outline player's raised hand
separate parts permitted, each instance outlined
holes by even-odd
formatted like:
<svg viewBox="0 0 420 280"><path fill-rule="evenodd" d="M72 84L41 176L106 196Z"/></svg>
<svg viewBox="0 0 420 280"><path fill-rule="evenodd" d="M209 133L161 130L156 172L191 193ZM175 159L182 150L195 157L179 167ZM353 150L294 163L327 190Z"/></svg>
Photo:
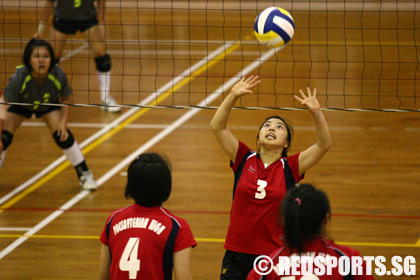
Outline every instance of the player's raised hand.
<svg viewBox="0 0 420 280"><path fill-rule="evenodd" d="M317 91L315 87L312 94L310 87L307 87L307 94L306 94L301 90L299 90L301 97L294 95L294 98L304 106L311 112L317 111L320 110L320 106L318 101L316 97L316 93Z"/></svg>
<svg viewBox="0 0 420 280"><path fill-rule="evenodd" d="M243 77L238 83L234 85L231 91L231 93L238 97L242 96L246 94L253 94L252 89L260 83L261 81L258 76L251 75L249 78Z"/></svg>

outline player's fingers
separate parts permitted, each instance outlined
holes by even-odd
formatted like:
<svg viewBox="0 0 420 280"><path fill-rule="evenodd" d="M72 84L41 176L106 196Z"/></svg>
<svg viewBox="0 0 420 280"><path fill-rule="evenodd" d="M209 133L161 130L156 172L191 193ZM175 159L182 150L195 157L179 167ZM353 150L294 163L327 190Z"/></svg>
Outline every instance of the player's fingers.
<svg viewBox="0 0 420 280"><path fill-rule="evenodd" d="M251 77L253 79L250 79L250 82L253 83L258 80L259 80L259 76L257 75L254 76L253 74Z"/></svg>
<svg viewBox="0 0 420 280"><path fill-rule="evenodd" d="M311 90L308 86L307 89L308 97L312 96L311 91Z"/></svg>
<svg viewBox="0 0 420 280"><path fill-rule="evenodd" d="M252 82L254 78L254 75L252 75L248 77L245 82L249 83L253 83Z"/></svg>
<svg viewBox="0 0 420 280"><path fill-rule="evenodd" d="M257 76L256 80L255 77L250 83L251 86L253 87L260 83L261 82L260 78L259 80Z"/></svg>
<svg viewBox="0 0 420 280"><path fill-rule="evenodd" d="M294 98L298 101L302 103L303 101L304 100L300 98L296 95L294 95Z"/></svg>
<svg viewBox="0 0 420 280"><path fill-rule="evenodd" d="M313 91L313 96L316 97L317 89L315 87Z"/></svg>
<svg viewBox="0 0 420 280"><path fill-rule="evenodd" d="M62 133L60 133L60 141L62 141L62 142L66 140L68 136L68 135L66 131L62 131Z"/></svg>
<svg viewBox="0 0 420 280"><path fill-rule="evenodd" d="M299 90L299 92L303 99L307 97L303 91L301 90Z"/></svg>

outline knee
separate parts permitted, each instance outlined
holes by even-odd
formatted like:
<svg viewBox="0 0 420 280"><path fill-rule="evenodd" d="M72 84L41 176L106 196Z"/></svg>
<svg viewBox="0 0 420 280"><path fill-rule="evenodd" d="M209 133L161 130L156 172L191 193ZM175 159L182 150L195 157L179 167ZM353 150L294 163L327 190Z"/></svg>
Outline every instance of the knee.
<svg viewBox="0 0 420 280"><path fill-rule="evenodd" d="M68 134L68 138L64 141L60 141L60 136L58 135L58 131L55 131L52 135L56 143L59 147L63 149L67 149L74 145L75 140L70 130L67 129Z"/></svg>
<svg viewBox="0 0 420 280"><path fill-rule="evenodd" d="M13 140L13 134L6 130L3 130L1 136L1 140L3 144L3 150L6 150L11 144Z"/></svg>
<svg viewBox="0 0 420 280"><path fill-rule="evenodd" d="M107 54L103 55L105 56L101 56L95 57L95 59L96 67L97 71L102 72L106 72L110 71L111 67L111 60L109 55Z"/></svg>

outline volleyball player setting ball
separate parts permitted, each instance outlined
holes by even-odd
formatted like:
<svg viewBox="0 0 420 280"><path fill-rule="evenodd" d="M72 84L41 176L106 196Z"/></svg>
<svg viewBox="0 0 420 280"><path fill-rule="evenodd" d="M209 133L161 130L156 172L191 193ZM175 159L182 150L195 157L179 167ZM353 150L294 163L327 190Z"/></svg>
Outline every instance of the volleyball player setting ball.
<svg viewBox="0 0 420 280"><path fill-rule="evenodd" d="M307 89L306 93L300 90L300 96L295 95L294 98L311 113L316 127L317 140L314 144L302 151L289 156L288 152L292 143L292 126L288 121L279 116L269 116L262 124L256 135L256 150L252 150L248 145L237 139L227 126L230 114L235 103L240 98L253 93L252 89L259 85L261 81L258 76L241 77L243 78L231 88L231 92L226 96L213 117L210 126L217 141L230 160L230 165L235 177L233 191L233 197L229 225L224 246L226 250L222 263L220 280L245 280L252 269L255 260L262 255L266 255L283 245L283 232L282 227L276 224L280 204L288 189L293 189L297 183L304 177L305 172L314 166L327 152L331 146L331 139L327 123L322 113L320 105L316 97L316 89ZM265 21L280 22L277 16L263 13L256 19L258 29L260 20ZM276 39L277 43L272 45L284 44L285 39ZM276 7L274 14L281 10Z"/></svg>

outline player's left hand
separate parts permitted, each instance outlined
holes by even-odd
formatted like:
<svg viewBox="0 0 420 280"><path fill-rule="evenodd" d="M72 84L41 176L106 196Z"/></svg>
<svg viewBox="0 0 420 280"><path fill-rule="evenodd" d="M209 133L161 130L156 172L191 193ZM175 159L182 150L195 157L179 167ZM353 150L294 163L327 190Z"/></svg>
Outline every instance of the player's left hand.
<svg viewBox="0 0 420 280"><path fill-rule="evenodd" d="M299 90L301 97L299 97L296 95L294 95L294 98L304 106L311 112L318 111L320 110L320 106L318 101L316 97L316 93L317 91L315 87L312 94L310 87L307 87L307 94L306 94L301 90Z"/></svg>
<svg viewBox="0 0 420 280"><path fill-rule="evenodd" d="M68 136L67 126L66 124L61 122L57 130L57 133L60 138L61 143L62 142L66 140L67 140L67 139L69 135Z"/></svg>

